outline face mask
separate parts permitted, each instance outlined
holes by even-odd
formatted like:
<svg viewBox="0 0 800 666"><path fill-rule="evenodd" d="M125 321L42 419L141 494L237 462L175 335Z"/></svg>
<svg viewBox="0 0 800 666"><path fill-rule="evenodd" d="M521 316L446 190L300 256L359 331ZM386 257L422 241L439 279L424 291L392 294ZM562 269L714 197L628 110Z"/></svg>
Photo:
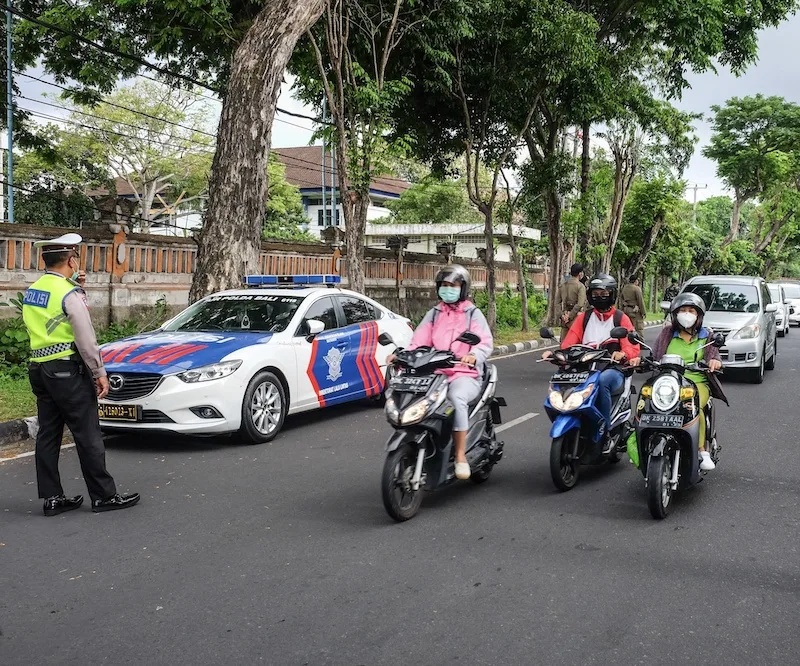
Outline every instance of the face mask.
<svg viewBox="0 0 800 666"><path fill-rule="evenodd" d="M694 313L688 312L679 312L676 318L680 326L686 329L691 329L697 321L697 317Z"/></svg>
<svg viewBox="0 0 800 666"><path fill-rule="evenodd" d="M77 284L80 273L76 268L72 274L70 278L69 278L72 282Z"/></svg>
<svg viewBox="0 0 800 666"><path fill-rule="evenodd" d="M453 287L441 286L438 290L438 294L440 299L445 303L451 304L458 302L460 297L461 291L460 287Z"/></svg>

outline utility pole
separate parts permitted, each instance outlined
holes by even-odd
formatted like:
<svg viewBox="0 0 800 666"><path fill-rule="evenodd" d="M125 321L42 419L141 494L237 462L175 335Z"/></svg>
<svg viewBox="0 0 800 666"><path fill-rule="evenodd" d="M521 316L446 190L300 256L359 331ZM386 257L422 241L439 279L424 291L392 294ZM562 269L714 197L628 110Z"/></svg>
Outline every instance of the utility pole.
<svg viewBox="0 0 800 666"><path fill-rule="evenodd" d="M708 185L706 184L698 184L687 185L687 189L693 190L693 224L696 224L697 220L697 193L699 189L707 189Z"/></svg>
<svg viewBox="0 0 800 666"><path fill-rule="evenodd" d="M7 79L7 124L8 140L7 161L8 165L7 188L7 218L9 223L14 223L13 156L13 74L12 51L12 37L13 19L11 11L12 0L6 0L6 41Z"/></svg>
<svg viewBox="0 0 800 666"><path fill-rule="evenodd" d="M326 219L327 215L326 186L327 179L326 174L326 158L327 142L324 134L323 133L322 142L322 161L321 165L322 169L322 224L323 230L327 225ZM327 104L325 96L323 94L322 107L322 122L324 126L327 122Z"/></svg>

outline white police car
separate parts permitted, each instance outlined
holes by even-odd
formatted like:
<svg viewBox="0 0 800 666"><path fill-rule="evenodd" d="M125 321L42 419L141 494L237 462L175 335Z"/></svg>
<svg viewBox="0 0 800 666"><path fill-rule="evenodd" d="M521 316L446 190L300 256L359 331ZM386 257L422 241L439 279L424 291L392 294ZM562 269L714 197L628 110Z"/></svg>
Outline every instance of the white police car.
<svg viewBox="0 0 800 666"><path fill-rule="evenodd" d="M409 344L412 335L411 322L361 294L339 289L340 276L314 275L306 276L249 276L244 280L248 288L217 293L200 300L155 331L116 341L101 348L110 386L108 397L99 403L101 427L131 431L164 430L187 434L215 434L239 431L242 437L254 443L271 441L281 429L286 415L380 395L383 389L386 358L394 349L378 345L378 335L387 331L400 347Z"/></svg>

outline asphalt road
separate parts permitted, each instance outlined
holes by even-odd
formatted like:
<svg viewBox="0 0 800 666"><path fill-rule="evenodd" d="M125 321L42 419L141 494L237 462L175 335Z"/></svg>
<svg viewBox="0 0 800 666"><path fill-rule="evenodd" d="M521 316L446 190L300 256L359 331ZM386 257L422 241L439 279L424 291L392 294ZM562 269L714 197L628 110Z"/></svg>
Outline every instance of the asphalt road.
<svg viewBox="0 0 800 666"><path fill-rule="evenodd" d="M384 442L390 431L379 408L349 407L297 417L273 444L255 447L220 441L144 438L109 441L108 459L121 491L141 491L143 503L128 511L95 515L86 508L54 518L44 518L36 494L33 458L0 463L0 664L10 665L161 664L522 664L793 664L800 653L800 554L798 550L800 460L796 443L800 333L796 328L782 344L778 366L761 387L726 381L732 408L720 408L721 466L699 487L679 496L667 521L652 521L646 508L641 475L626 462L584 474L577 489L564 495L553 490L548 471L548 424L543 414L503 432L507 453L488 483L478 486L466 482L427 496L417 518L397 525L385 515L378 492ZM550 365L534 363L538 353L500 359L501 391L508 401L505 420L541 411ZM62 473L68 493L85 492L73 448L62 453Z"/></svg>

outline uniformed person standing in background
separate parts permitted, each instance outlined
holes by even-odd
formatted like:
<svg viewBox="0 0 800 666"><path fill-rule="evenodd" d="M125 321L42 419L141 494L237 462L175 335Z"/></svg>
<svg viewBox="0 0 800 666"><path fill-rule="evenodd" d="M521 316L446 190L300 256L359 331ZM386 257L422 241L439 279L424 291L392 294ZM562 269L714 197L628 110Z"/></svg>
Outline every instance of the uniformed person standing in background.
<svg viewBox="0 0 800 666"><path fill-rule="evenodd" d="M580 312L585 308L587 300L586 295L586 289L581 280L583 273L583 266L578 263L572 265L570 272L570 278L562 285L561 292L561 307L562 313L561 318L563 324L567 330L570 328Z"/></svg>
<svg viewBox="0 0 800 666"><path fill-rule="evenodd" d="M83 496L65 497L61 483L58 465L64 425L68 426L73 435L82 471L94 512L122 509L135 505L140 499L139 494L121 495L117 493L114 480L106 469L104 444L99 424L98 399L107 396L109 386L82 286L85 276L79 270L78 246L82 240L81 235L70 233L49 241L39 241L34 244L39 247L47 272L26 291L23 302L23 318L29 333L32 355L28 374L37 402L39 428L36 443L35 457L39 497L44 499L44 515L52 516L81 507Z"/></svg>
<svg viewBox="0 0 800 666"><path fill-rule="evenodd" d="M623 312L628 315L636 330L642 337L644 334L644 318L646 311L644 302L643 293L639 285L639 280L637 276L631 276L629 281L623 288L621 292L621 303Z"/></svg>

